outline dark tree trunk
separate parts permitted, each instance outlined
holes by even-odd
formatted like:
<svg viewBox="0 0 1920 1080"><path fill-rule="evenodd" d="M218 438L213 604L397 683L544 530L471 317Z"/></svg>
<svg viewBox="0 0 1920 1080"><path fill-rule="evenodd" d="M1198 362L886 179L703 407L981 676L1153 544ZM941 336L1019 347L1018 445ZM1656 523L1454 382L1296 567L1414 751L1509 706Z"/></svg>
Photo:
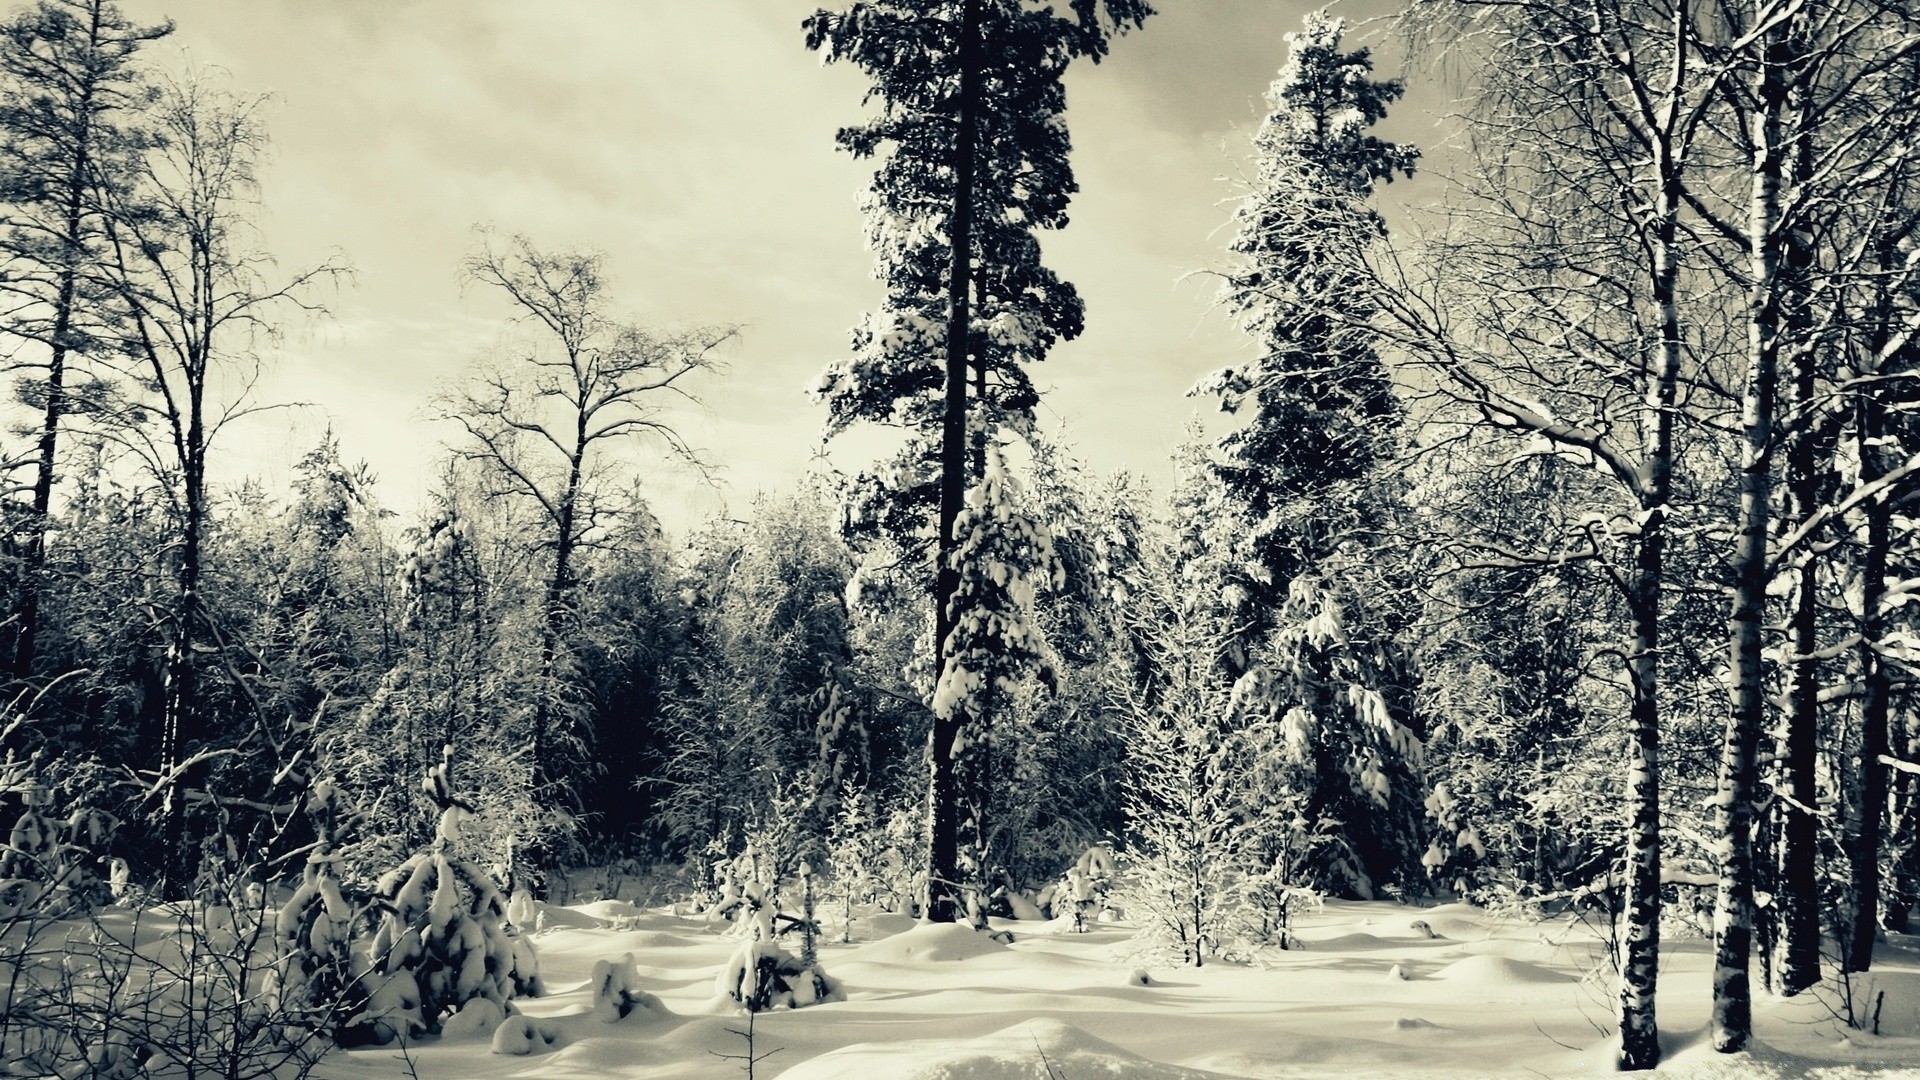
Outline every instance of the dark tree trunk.
<svg viewBox="0 0 1920 1080"><path fill-rule="evenodd" d="M186 803L189 793L204 785L205 765L186 767L201 736L196 664L197 628L200 617L199 588L202 570L202 537L206 520L205 493L205 434L202 406L203 386L196 379L190 389L182 458L183 515L162 717L159 772L168 779L162 805L162 836L163 858L159 888L162 899L185 900L197 867L186 838Z"/></svg>
<svg viewBox="0 0 1920 1080"><path fill-rule="evenodd" d="M936 680L944 667L954 620L950 605L958 586L958 568L951 563L956 544L955 525L963 502L967 460L966 403L970 325L969 306L972 208L979 104L981 55L978 0L962 0L958 48L959 80L951 225L945 400L942 432L938 551L939 564L936 575L934 665ZM928 918L936 922L956 922L963 910L957 859L959 796L953 750L955 739L967 718L956 713L944 717L935 712L930 739Z"/></svg>
<svg viewBox="0 0 1920 1080"><path fill-rule="evenodd" d="M41 428L37 445L31 507L16 604L16 639L10 670L16 682L31 678L36 651L51 494L56 474L58 434L67 407L66 380L77 288L76 264L84 252L82 231L84 198L92 154L94 102L97 80L90 66L81 74L72 134L72 157L64 184L61 244L66 262L60 272L53 317ZM88 43L91 51L101 47L102 4L95 3L89 11Z"/></svg>

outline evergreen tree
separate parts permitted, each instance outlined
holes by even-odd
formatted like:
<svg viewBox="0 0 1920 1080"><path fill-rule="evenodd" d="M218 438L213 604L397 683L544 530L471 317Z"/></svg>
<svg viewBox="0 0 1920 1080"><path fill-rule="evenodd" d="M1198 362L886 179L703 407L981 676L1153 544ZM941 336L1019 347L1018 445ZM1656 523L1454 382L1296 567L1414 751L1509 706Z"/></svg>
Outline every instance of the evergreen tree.
<svg viewBox="0 0 1920 1080"><path fill-rule="evenodd" d="M954 561L971 438L975 473L985 472L986 449L1003 427L1020 436L1030 430L1037 394L1022 365L1043 358L1056 341L1079 334L1083 311L1075 290L1042 265L1036 230L1062 227L1072 191L1062 74L1076 57L1103 57L1112 34L1140 24L1152 11L1143 0L1072 0L1069 17L1013 0L869 0L837 12L819 11L805 22L809 47L858 66L874 81L868 97L881 105L878 119L839 132L840 145L861 158L884 154L868 194L869 238L886 293L881 310L854 331L852 358L829 365L817 391L829 406L828 435L863 421L899 428L908 435L898 455L856 480L848 516L855 529L916 552L935 542L933 669L943 679L950 633L963 614L949 602L959 587L961 568ZM950 756L965 718L950 710L935 710L930 772L932 917L949 922L958 915L955 823L958 792ZM968 382L975 416L968 427Z"/></svg>
<svg viewBox="0 0 1920 1080"><path fill-rule="evenodd" d="M100 279L103 249L102 198L123 197L133 178L135 158L149 138L139 127L139 116L152 99L135 59L140 48L172 32L171 22L147 27L130 21L107 0L40 0L0 24L0 73L6 93L0 96L0 199L8 208L0 246L6 268L0 287L7 300L6 330L44 348L44 367L20 386L20 398L40 414L29 510L24 524L11 670L17 680L31 676L37 645L50 504L56 476L59 436L67 415L95 410L106 385L101 372L80 363L99 360L124 313Z"/></svg>
<svg viewBox="0 0 1920 1080"><path fill-rule="evenodd" d="M1225 412L1247 415L1245 423L1221 438L1215 470L1229 503L1250 525L1249 587L1271 607L1284 599L1294 576L1331 552L1348 534L1374 523L1368 502L1374 474L1393 454L1400 412L1369 327L1374 308L1360 254L1385 228L1366 203L1376 182L1412 172L1418 151L1368 134L1403 90L1399 81L1374 81L1369 50L1341 51L1344 23L1321 12L1308 15L1305 31L1288 35L1292 55L1266 95L1272 111L1254 137L1255 175L1235 214L1237 232L1230 246L1239 263L1225 275L1224 299L1259 352L1256 358L1212 373L1193 392L1217 396Z"/></svg>

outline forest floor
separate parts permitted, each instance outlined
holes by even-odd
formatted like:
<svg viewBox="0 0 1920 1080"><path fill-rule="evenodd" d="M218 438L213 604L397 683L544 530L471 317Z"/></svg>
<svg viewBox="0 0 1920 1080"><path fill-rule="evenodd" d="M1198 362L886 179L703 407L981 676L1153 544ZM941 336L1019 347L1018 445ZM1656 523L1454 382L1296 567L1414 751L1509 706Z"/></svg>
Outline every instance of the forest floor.
<svg viewBox="0 0 1920 1080"><path fill-rule="evenodd" d="M820 962L845 987L846 1001L760 1013L752 1026L757 1078L895 1080L1169 1080L1206 1077L1462 1077L1590 1075L1609 1071L1612 981L1597 927L1568 916L1540 922L1495 915L1462 904L1420 908L1390 902L1335 902L1301 920L1301 948L1267 956L1263 966L1152 967L1140 986L1125 924L1099 924L1076 934L1067 920L1004 923L1017 939L1007 946L961 927L920 925L895 914L855 918L849 945L830 916ZM449 1034L410 1045L337 1052L315 1074L327 1080L718 1078L746 1075L748 1017L715 991L715 980L737 943L720 926L664 909L601 901L545 910L536 939L548 996L519 1003L527 1015L543 1019L555 1042L533 1057L494 1056L488 1032ZM1895 936L1850 990L1862 1013L1878 1011L1879 1035L1846 1027L1845 988L1831 983L1795 999L1757 1001L1757 1045L1751 1053L1724 1058L1703 1044L1708 1005L1708 941L1664 941L1658 1013L1667 1038L1666 1075L1783 1077L1920 1076L1920 937ZM611 1025L590 1014L592 965L628 954L663 1009L642 1009Z"/></svg>

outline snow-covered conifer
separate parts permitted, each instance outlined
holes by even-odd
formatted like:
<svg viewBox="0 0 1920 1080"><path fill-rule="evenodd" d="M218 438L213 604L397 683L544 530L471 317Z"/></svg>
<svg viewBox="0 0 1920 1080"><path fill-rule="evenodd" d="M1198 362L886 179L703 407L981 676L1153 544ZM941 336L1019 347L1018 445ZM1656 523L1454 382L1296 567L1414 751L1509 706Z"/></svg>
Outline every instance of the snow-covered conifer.
<svg viewBox="0 0 1920 1080"><path fill-rule="evenodd" d="M1235 213L1236 234L1229 247L1239 261L1226 275L1224 298L1257 350L1253 358L1203 378L1193 392L1218 397L1225 412L1246 415L1246 422L1221 438L1215 472L1230 503L1251 527L1252 586L1272 604L1284 599L1291 578L1333 549L1351 530L1369 528L1372 475L1391 454L1401 412L1367 326L1374 310L1359 255L1384 231L1380 217L1365 205L1376 182L1411 173L1418 151L1368 134L1401 92L1400 82L1372 80L1369 50L1341 51L1344 23L1321 12L1308 15L1304 31L1287 35L1291 55L1267 94L1270 113L1254 137L1255 174Z"/></svg>
<svg viewBox="0 0 1920 1080"><path fill-rule="evenodd" d="M359 912L346 898L336 871L337 853L336 841L340 825L339 789L328 779L310 785L307 808L316 836L298 885L279 911L273 932L280 952L273 979L280 1010L307 1029L325 1031L339 1042L364 1042L371 1034L362 1019L358 1030L351 1029L348 1022L365 1013L367 993L366 970L357 964L353 948L354 928Z"/></svg>
<svg viewBox="0 0 1920 1080"><path fill-rule="evenodd" d="M873 82L867 97L881 106L877 119L839 132L839 144L857 156L880 158L866 203L870 243L886 295L881 308L853 332L853 356L830 365L815 389L829 407L828 435L871 422L906 433L901 451L852 483L847 501L849 530L909 555L934 547L934 629L931 640L936 682L945 680L960 565L954 556L967 473L984 473L986 446L1000 437L1030 433L1038 394L1024 367L1082 330L1082 305L1074 289L1042 264L1036 230L1063 227L1072 191L1062 76L1075 58L1104 56L1113 35L1141 24L1152 10L1144 0L1076 0L1068 16L1013 0L867 0L842 11L820 11L804 22L809 46L859 67ZM954 921L961 907L958 861L960 799L953 752L958 714L935 708L930 767L929 915L939 921Z"/></svg>
<svg viewBox="0 0 1920 1080"><path fill-rule="evenodd" d="M423 787L441 812L436 837L430 846L382 877L375 888L385 908L373 945L374 972L366 1021L379 1025L384 1035L438 1031L445 1016L476 997L502 1004L518 996L537 996L541 991L537 957L530 942L507 922L507 900L490 874L454 853L454 844L472 809L454 796L450 776L450 746L441 763L427 772Z"/></svg>
<svg viewBox="0 0 1920 1080"><path fill-rule="evenodd" d="M950 751L962 786L959 872L966 875L976 896L984 895L986 837L985 798L990 786L995 699L1011 700L1024 680L1035 675L1050 683L1054 678L1054 656L1039 630L1034 609L1038 589L1057 584L1062 570L1054 555L1050 530L1021 505L1019 486L1009 474L1000 446L987 449L985 470L955 525L957 544L952 558L958 581L952 600L952 627L945 663L933 692L933 713L955 725Z"/></svg>

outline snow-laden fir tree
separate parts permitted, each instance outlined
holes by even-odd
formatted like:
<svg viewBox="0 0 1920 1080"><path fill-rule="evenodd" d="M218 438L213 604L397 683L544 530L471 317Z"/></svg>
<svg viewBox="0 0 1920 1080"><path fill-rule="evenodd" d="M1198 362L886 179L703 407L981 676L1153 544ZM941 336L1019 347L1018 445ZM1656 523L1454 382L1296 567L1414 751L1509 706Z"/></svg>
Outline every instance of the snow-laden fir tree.
<svg viewBox="0 0 1920 1080"><path fill-rule="evenodd" d="M932 711L953 733L949 750L961 785L958 870L968 888L976 921L984 924L988 840L985 802L991 790L996 699L1009 700L1034 675L1050 683L1055 678L1053 654L1040 632L1034 611L1037 590L1049 584L1058 588L1063 570L1054 555L1050 530L1023 506L1019 487L1008 471L1001 446L988 447L984 470L955 526L957 544L951 557L958 581L950 602L952 629L946 658L933 691Z"/></svg>
<svg viewBox="0 0 1920 1080"><path fill-rule="evenodd" d="M508 921L506 897L488 873L454 852L463 823L473 815L470 806L453 796L450 774L452 747L447 748L441 763L428 771L422 787L441 812L433 843L382 877L375 888L385 907L373 944L374 971L365 1022L377 1026L381 1042L396 1035L438 1032L446 1016L477 998L503 1007L512 999L541 993L537 957L530 942Z"/></svg>
<svg viewBox="0 0 1920 1080"><path fill-rule="evenodd" d="M1385 231L1381 218L1366 205L1376 182L1411 173L1418 151L1368 133L1403 90L1399 81L1374 80L1369 50L1341 51L1344 23L1321 12L1308 15L1304 31L1286 36L1292 53L1266 96L1271 111L1254 137L1254 175L1235 212L1236 233L1229 246L1238 261L1224 274L1223 299L1256 349L1256 356L1205 377L1192 392L1218 397L1223 410L1246 419L1220 439L1215 471L1228 502L1250 524L1248 586L1271 607L1285 600L1290 579L1338 547L1351 533L1371 527L1374 473L1393 453L1401 412L1368 325L1375 312L1361 255Z"/></svg>
<svg viewBox="0 0 1920 1080"><path fill-rule="evenodd" d="M369 1041L375 1034L364 1018L367 993L366 972L353 953L353 936L359 911L347 898L335 868L339 856L336 841L341 824L340 790L328 779L312 783L306 807L316 835L297 887L278 912L273 933L280 953L272 978L280 1012L305 1029L322 1031L343 1044Z"/></svg>
<svg viewBox="0 0 1920 1080"><path fill-rule="evenodd" d="M1247 813L1275 827L1261 845L1270 866L1298 862L1313 886L1362 898L1416 870L1422 801L1411 776L1419 744L1403 689L1405 667L1379 602L1396 591L1373 547L1397 496L1386 470L1397 445L1400 410L1370 328L1376 309L1364 257L1385 231L1380 216L1366 205L1376 183L1411 171L1418 152L1368 133L1402 91L1398 82L1374 80L1368 50L1342 51L1343 22L1315 12L1289 40L1291 55L1267 95L1271 111L1254 139L1255 173L1236 212L1235 265L1226 275L1224 297L1258 352L1252 360L1215 372L1194 388L1247 420L1220 440L1209 469L1215 490L1190 493L1187 501L1217 506L1230 522L1192 514L1189 561L1206 576L1219 575L1218 594L1245 646L1226 660L1254 677L1240 694L1248 716L1278 724L1280 753L1291 755L1293 781L1273 797L1301 799L1291 808L1250 806Z"/></svg>
<svg viewBox="0 0 1920 1080"><path fill-rule="evenodd" d="M21 810L0 846L0 921L33 916L63 918L83 914L108 900L108 890L100 872L102 853L116 826L112 815L85 805L77 805L62 818L53 808L57 801L55 789L36 776L33 762L9 755L0 762L0 794L14 794L20 797Z"/></svg>
<svg viewBox="0 0 1920 1080"><path fill-rule="evenodd" d="M907 435L899 452L852 482L847 503L850 531L901 553L900 566L933 545L933 667L937 680L945 665L958 568L952 557L967 474L984 472L986 448L1004 428L1017 435L1030 431L1037 394L1024 367L1082 329L1082 306L1074 289L1041 264L1037 230L1062 227L1074 185L1068 160L1063 73L1075 58L1104 56L1112 35L1139 24L1152 12L1144 0L1072 0L1066 16L1016 0L861 0L840 11L819 11L805 22L808 46L857 66L873 80L867 99L879 106L877 118L839 132L839 143L858 157L880 157L865 206L876 270L887 292L881 308L854 331L852 357L829 366L816 390L829 407L828 436L863 422L892 427ZM956 852L958 791L950 755L958 714L936 715L930 740L930 915L951 922L960 910Z"/></svg>

